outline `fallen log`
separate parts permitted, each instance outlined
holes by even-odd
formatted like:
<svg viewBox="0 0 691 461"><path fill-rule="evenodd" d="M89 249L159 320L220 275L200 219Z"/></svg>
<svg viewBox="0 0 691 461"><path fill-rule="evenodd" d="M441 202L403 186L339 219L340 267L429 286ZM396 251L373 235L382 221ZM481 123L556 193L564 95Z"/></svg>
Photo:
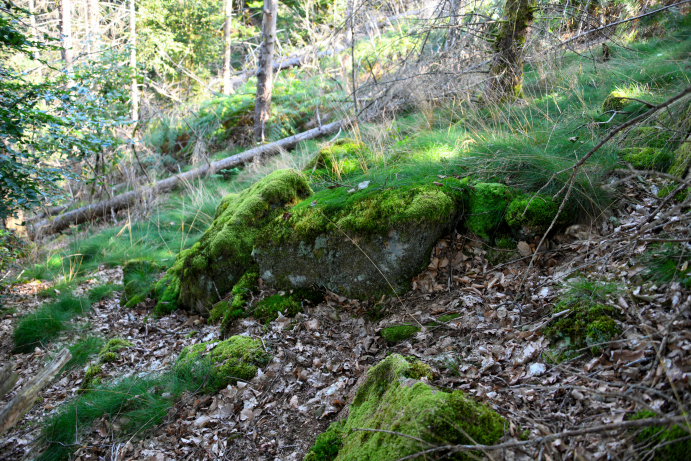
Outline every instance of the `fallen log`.
<svg viewBox="0 0 691 461"><path fill-rule="evenodd" d="M347 121L341 120L271 143L256 147L236 155L225 158L196 169L167 178L152 185L128 192L100 202L69 211L54 218L40 221L27 229L29 235L32 239L42 235L49 235L65 229L71 225L85 222L100 217L127 207L141 199L143 196L163 193L171 191L183 183L191 181L207 175L213 174L221 170L235 167L249 162L258 156L266 154L271 155L293 147L302 141L309 140L338 131Z"/></svg>
<svg viewBox="0 0 691 461"><path fill-rule="evenodd" d="M8 392L12 389L18 378L17 374L13 372L13 367L12 363L8 362L0 369L0 399Z"/></svg>
<svg viewBox="0 0 691 461"><path fill-rule="evenodd" d="M17 394L0 412L0 436L20 421L23 416L34 404L39 393L53 378L72 357L67 348L61 350L55 358L38 374L31 379Z"/></svg>

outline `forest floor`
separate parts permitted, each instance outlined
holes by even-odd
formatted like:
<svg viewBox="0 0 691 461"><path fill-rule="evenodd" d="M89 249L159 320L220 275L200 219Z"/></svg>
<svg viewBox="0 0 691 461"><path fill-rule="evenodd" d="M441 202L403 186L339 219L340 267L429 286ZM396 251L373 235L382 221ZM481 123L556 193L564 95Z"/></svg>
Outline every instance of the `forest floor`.
<svg viewBox="0 0 691 461"><path fill-rule="evenodd" d="M187 394L169 410L163 422L154 429L125 440L118 433L121 421L100 419L89 434L77 441L76 459L138 460L301 460L320 433L342 414L367 369L391 353L417 357L435 370L433 385L441 389L460 389L504 415L508 423L504 442L536 440L540 436L603 425L613 428L644 409L658 415L679 414L689 407L691 362L691 293L678 283L647 282L641 256L648 246L643 239L633 248L628 245L656 206L655 191L664 184L652 180L635 182L624 190L613 218L591 228L573 227L549 240L549 249L538 257L530 273L526 273L535 241L522 246L522 259L494 265L487 260L487 248L469 236L455 234L438 241L427 270L414 279L413 290L401 297L384 300L377 321L364 318L372 305L329 294L320 305L308 306L293 319L281 317L266 327L253 319L238 320L228 334L259 337L275 359L251 381L231 385L214 395ZM221 339L219 328L181 310L155 321L146 302L131 310L121 307L117 296L96 303L88 314L76 321L85 332L132 342L116 362L103 365L104 379L164 370L186 345ZM577 351L567 360L554 360L558 352L543 331L561 318L554 305L575 291L567 280L585 280L608 287L605 293L595 288L588 295L616 308L617 335L605 344ZM652 448L664 449L664 441L641 441L637 432L623 428L510 447L494 454L494 459L642 459ZM16 460L36 456L42 447L37 442L45 418L78 393L85 367L58 376L19 425L0 438L0 460ZM15 310L0 320L0 363L12 359L20 379L0 404L4 404L65 343L12 356L12 330L17 319L42 303L35 293L46 285L35 281L7 288L5 306ZM413 337L391 346L379 333L383 328L402 324L417 325L420 329ZM93 271L79 289L106 282L121 283L121 268ZM689 228L676 228L672 218L664 231L688 239ZM265 290L260 296L275 294Z"/></svg>

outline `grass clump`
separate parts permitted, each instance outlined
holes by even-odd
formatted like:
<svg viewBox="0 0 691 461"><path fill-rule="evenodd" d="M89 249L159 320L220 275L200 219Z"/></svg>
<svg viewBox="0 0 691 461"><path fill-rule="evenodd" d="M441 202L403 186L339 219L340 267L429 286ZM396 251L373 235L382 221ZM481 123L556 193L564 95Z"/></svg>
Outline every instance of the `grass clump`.
<svg viewBox="0 0 691 461"><path fill-rule="evenodd" d="M381 330L381 336L388 341L387 342L391 344L395 344L402 341L410 338L420 331L419 327L411 325L398 325L390 327Z"/></svg>
<svg viewBox="0 0 691 461"><path fill-rule="evenodd" d="M505 420L485 405L473 402L458 390L451 393L440 392L423 382L405 378L410 374L411 364L398 354L393 354L368 371L367 378L356 394L347 419L333 424L319 437L307 456L306 460L327 460L346 461L368 459L375 459L379 461L392 461L417 453L430 446L465 444L473 443L491 445L499 441L504 431ZM402 437L392 433L352 431L356 429L369 428L402 433L411 437ZM469 455L458 453L454 459L465 460L476 458L474 453Z"/></svg>
<svg viewBox="0 0 691 461"><path fill-rule="evenodd" d="M45 421L41 434L45 449L37 459L43 461L59 461L68 460L73 450L81 446L79 439L93 429L92 424L104 415L111 421L117 421L121 430L113 435L118 440L125 440L144 433L151 428L161 423L167 412L181 396L184 392L196 392L207 384L210 374L210 367L206 361L188 361L162 373L143 376L135 375L105 384L92 383L95 387L88 390L61 407L59 411ZM93 378L100 372L96 366L92 371Z"/></svg>
<svg viewBox="0 0 691 461"><path fill-rule="evenodd" d="M262 321L267 324L274 320L278 317L278 313L280 312L287 317L292 317L302 311L301 303L294 296L278 295L274 295L263 299L258 303L253 312L254 317L258 320Z"/></svg>
<svg viewBox="0 0 691 461"><path fill-rule="evenodd" d="M142 259L134 259L126 262L123 268L123 278L124 292L120 300L121 305L127 307L133 307L142 302L152 293L159 274L162 268L156 263L150 260Z"/></svg>
<svg viewBox="0 0 691 461"><path fill-rule="evenodd" d="M636 437L636 441L648 447L653 447L655 454L650 459L657 461L665 460L668 461L686 461L691 450L691 441L688 437L690 428L686 429L677 425L670 427L658 427L660 426L647 427L639 431ZM660 416L649 410L642 410L631 416L630 420L646 419Z"/></svg>
<svg viewBox="0 0 691 461"><path fill-rule="evenodd" d="M81 339L68 347L72 357L62 370L70 370L83 367L89 361L92 356L96 355L103 346L105 342L103 338L96 336L88 336Z"/></svg>
<svg viewBox="0 0 691 461"><path fill-rule="evenodd" d="M663 245L651 248L643 257L643 261L647 268L643 274L646 279L651 280L657 283L670 283L676 281L686 288L691 288L691 249L688 245L680 244L668 243Z"/></svg>
<svg viewBox="0 0 691 461"><path fill-rule="evenodd" d="M104 284L98 285L91 289L88 294L88 298L91 303L96 303L108 298L112 296L114 292L121 291L123 290L123 285L107 283L108 284Z"/></svg>
<svg viewBox="0 0 691 461"><path fill-rule="evenodd" d="M177 361L176 367L184 367L195 361L202 359L210 364L210 377L204 391L214 392L238 381L249 381L256 376L258 367L266 366L270 361L271 357L264 349L260 339L254 339L244 336L233 336L227 340L215 343L201 343L189 346L182 350Z"/></svg>

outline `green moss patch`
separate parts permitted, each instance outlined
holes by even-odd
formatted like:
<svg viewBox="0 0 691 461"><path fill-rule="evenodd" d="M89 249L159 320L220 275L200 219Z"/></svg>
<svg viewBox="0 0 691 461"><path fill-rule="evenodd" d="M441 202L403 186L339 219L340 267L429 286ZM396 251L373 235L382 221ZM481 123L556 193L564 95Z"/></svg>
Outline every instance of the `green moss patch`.
<svg viewBox="0 0 691 461"><path fill-rule="evenodd" d="M669 151L652 147L633 147L631 148L621 149L622 160L631 164L634 168L643 170L652 169L661 171L665 171L669 167L673 160L673 156Z"/></svg>
<svg viewBox="0 0 691 461"><path fill-rule="evenodd" d="M504 216L512 199L512 194L509 188L505 185L497 183L476 183L470 187L468 203L468 211L465 217L465 223L468 231L488 241L501 226L504 221Z"/></svg>
<svg viewBox="0 0 691 461"><path fill-rule="evenodd" d="M309 461L325 460L348 461L363 460L392 461L416 453L432 446L478 443L488 445L495 444L503 436L505 422L503 418L486 406L472 401L459 390L449 393L440 392L427 384L407 377L411 372L411 363L395 353L369 370L366 380L357 392L347 420L334 423L319 437L305 459ZM358 431L355 429L377 429L401 433L415 438L402 437L391 433ZM464 454L457 454L454 459L465 460L470 458ZM413 438L421 439L427 443L421 443ZM438 452L435 459L445 454Z"/></svg>
<svg viewBox="0 0 691 461"><path fill-rule="evenodd" d="M256 376L258 367L266 366L272 357L264 349L261 340L242 336L234 336L224 341L216 343L202 343L186 347L179 355L176 367L183 367L202 357L208 357L212 366L211 378L206 390L213 392L223 388L229 384L239 381L248 381Z"/></svg>
<svg viewBox="0 0 691 461"><path fill-rule="evenodd" d="M506 210L506 214L505 218L508 225L513 229L527 228L530 234L541 234L545 232L557 214L559 208L559 204L554 202L551 198L539 194L535 196L527 194L511 200Z"/></svg>
<svg viewBox="0 0 691 461"><path fill-rule="evenodd" d="M544 333L556 346L561 356L567 358L580 354L585 349L594 354L602 353L600 344L609 341L621 332L614 319L619 312L614 308L600 303L595 303L583 300L569 306L565 303L558 304L555 308L555 314L567 310L571 311L557 320L550 326L545 329Z"/></svg>
<svg viewBox="0 0 691 461"><path fill-rule="evenodd" d="M681 177L683 174L691 164L691 135L685 141L681 143L675 152L674 156L674 160L669 170L669 173L676 176Z"/></svg>
<svg viewBox="0 0 691 461"><path fill-rule="evenodd" d="M257 292L258 286L257 282L259 277L256 266L246 272L232 289L228 300L219 301L211 310L210 317L211 322L221 321L221 324L224 329L231 325L233 321L246 316L245 306L250 299L253 293Z"/></svg>
<svg viewBox="0 0 691 461"><path fill-rule="evenodd" d="M391 344L395 344L402 341L410 338L420 331L419 327L411 325L398 325L390 327L381 330L381 336L388 341L387 342Z"/></svg>
<svg viewBox="0 0 691 461"><path fill-rule="evenodd" d="M254 317L261 322L268 323L274 320L278 317L278 313L280 312L287 317L292 317L303 310L301 304L294 296L275 295L262 299L257 305L253 313Z"/></svg>
<svg viewBox="0 0 691 461"><path fill-rule="evenodd" d="M691 440L688 439L690 427L686 430L682 427L676 425L671 427L648 427L641 430L636 436L636 440L648 447L655 447L660 445L656 452L655 456L649 459L657 460L678 461L683 461L687 460L691 451ZM638 412L629 419L634 420L658 417L654 412L647 410L643 410Z"/></svg>
<svg viewBox="0 0 691 461"><path fill-rule="evenodd" d="M135 259L126 262L123 268L123 279L124 291L119 304L126 307L133 307L142 302L151 295L162 267L150 260L144 259Z"/></svg>
<svg viewBox="0 0 691 461"><path fill-rule="evenodd" d="M310 195L312 192L303 175L296 170L277 170L240 193L225 196L218 208L213 223L197 243L188 250L181 252L174 265L168 272L168 283L171 287L162 287L160 301L175 298L175 294L179 292L179 305L205 312L222 296L230 291L253 264L251 255L256 237L261 229L272 219L285 213L287 207Z"/></svg>
<svg viewBox="0 0 691 461"><path fill-rule="evenodd" d="M608 94L602 104L602 112L606 112L614 110L619 111L623 109L632 102L628 99L622 99L629 96L627 93L621 90L614 90Z"/></svg>
<svg viewBox="0 0 691 461"><path fill-rule="evenodd" d="M113 339L109 340L99 353L99 356L102 356L108 353L116 353L123 349L125 349L133 346L133 344L126 340L118 338Z"/></svg>
<svg viewBox="0 0 691 461"><path fill-rule="evenodd" d="M368 172L369 154L363 143L347 138L340 138L330 145L325 146L321 148L313 159L305 166L304 170L308 172L315 170L324 170L328 173L333 175L340 180L343 176L355 173L359 170L362 172Z"/></svg>

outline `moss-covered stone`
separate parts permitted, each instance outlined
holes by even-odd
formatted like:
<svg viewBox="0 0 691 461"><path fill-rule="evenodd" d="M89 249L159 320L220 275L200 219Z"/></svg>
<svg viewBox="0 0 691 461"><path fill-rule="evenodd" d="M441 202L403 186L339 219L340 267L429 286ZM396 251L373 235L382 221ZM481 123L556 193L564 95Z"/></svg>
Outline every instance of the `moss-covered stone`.
<svg viewBox="0 0 691 461"><path fill-rule="evenodd" d="M126 262L123 267L123 279L124 291L120 301L120 306L133 307L142 302L152 294L158 275L163 268L152 260L144 259L134 259Z"/></svg>
<svg viewBox="0 0 691 461"><path fill-rule="evenodd" d="M216 303L210 313L210 320L214 322L221 320L222 329L225 329L231 325L233 321L246 316L245 306L252 296L258 289L258 282L259 275L255 266L244 274L235 285L231 291L229 300Z"/></svg>
<svg viewBox="0 0 691 461"><path fill-rule="evenodd" d="M210 342L188 346L181 351L177 361L178 366L186 364L204 357L210 360L212 367L212 373L207 391L216 391L230 384L239 381L248 381L256 376L258 367L266 366L271 358L269 354L265 352L261 340L243 336L233 336L227 340L216 343Z"/></svg>
<svg viewBox="0 0 691 461"><path fill-rule="evenodd" d="M342 138L329 145L322 147L311 161L304 168L305 171L311 171L315 169L324 169L329 173L334 175L340 180L343 175L348 175L357 171L367 172L368 166L369 154L363 143L347 138Z"/></svg>
<svg viewBox="0 0 691 461"><path fill-rule="evenodd" d="M645 446L652 447L659 446L654 457L650 459L656 461L684 461L688 460L691 453L691 440L688 439L690 427L686 429L677 425L668 428L664 427L655 426L643 428L636 436L636 440ZM636 413L629 419L634 420L652 418L660 416L653 412L648 410L644 410Z"/></svg>
<svg viewBox="0 0 691 461"><path fill-rule="evenodd" d="M119 359L119 355L117 353L113 352L107 352L103 354L100 357L99 361L102 363L110 363L115 362Z"/></svg>
<svg viewBox="0 0 691 461"><path fill-rule="evenodd" d="M470 191L468 201L468 210L465 216L465 224L468 231L488 241L502 225L504 221L504 216L513 197L509 188L505 185L498 183L477 183L470 186Z"/></svg>
<svg viewBox="0 0 691 461"><path fill-rule="evenodd" d="M274 218L282 216L289 206L310 195L312 192L303 175L296 170L277 170L244 191L224 197L218 208L215 220L198 242L178 256L174 265L168 272L167 283L172 284L170 289L163 287L161 301L165 298L174 298L175 292L179 291L178 305L205 314L219 298L230 291L253 264L251 255L255 240L261 229Z"/></svg>
<svg viewBox="0 0 691 461"><path fill-rule="evenodd" d="M570 313L560 318L544 331L545 336L551 340L560 356L567 358L581 353L585 349L596 355L601 352L601 344L609 341L621 332L614 319L617 315L617 310L613 307L598 303L593 303L587 300L582 300L570 305L563 302L555 306L555 314L570 309Z"/></svg>
<svg viewBox="0 0 691 461"><path fill-rule="evenodd" d="M525 238L544 233L549 227L554 218L557 214L559 208L559 204L554 202L551 198L539 194L535 196L527 194L515 198L510 202L506 210L505 218L508 225L523 238Z"/></svg>
<svg viewBox="0 0 691 461"><path fill-rule="evenodd" d="M399 325L390 327L381 330L381 336L386 339L388 343L393 344L403 341L412 337L421 330L419 327L412 325Z"/></svg>
<svg viewBox="0 0 691 461"><path fill-rule="evenodd" d="M264 281L275 287L288 290L316 286L353 298L367 299L406 291L409 287L411 279L427 265L434 243L449 231L461 206L463 196L458 179L450 178L441 181L442 186L412 181L404 185L383 189L372 186L350 194L343 188L327 189L298 204L286 215L274 219L257 238L253 255L260 267L260 275Z"/></svg>
<svg viewBox="0 0 691 461"><path fill-rule="evenodd" d="M669 167L673 160L673 156L669 151L652 147L634 147L621 150L621 157L623 161L631 164L634 168L644 170L652 169L661 171L665 171Z"/></svg>
<svg viewBox="0 0 691 461"><path fill-rule="evenodd" d="M256 306L253 314L256 319L265 323L269 323L277 318L279 312L288 317L293 317L302 310L301 303L291 296L278 295L274 295L263 299Z"/></svg>
<svg viewBox="0 0 691 461"><path fill-rule="evenodd" d="M681 177L691 164L691 135L685 141L681 143L675 152L674 156L674 160L669 170L669 173L677 177Z"/></svg>
<svg viewBox="0 0 691 461"><path fill-rule="evenodd" d="M103 372L101 365L91 365L87 370L82 380L80 387L80 392L84 392L93 386L100 383L100 377Z"/></svg>
<svg viewBox="0 0 691 461"><path fill-rule="evenodd" d="M368 371L366 380L356 393L347 420L333 423L325 433L320 435L305 459L309 461L325 460L348 461L362 460L391 461L416 453L430 446L473 443L492 445L500 439L504 431L505 420L486 406L469 400L460 390L449 393L439 392L426 383L405 377L411 373L411 364L398 354L393 354ZM414 438L403 437L391 433L355 431L354 429L377 429L406 434ZM471 458L464 454L457 454L454 459L466 460ZM445 453L439 453L428 459L440 459ZM428 443L422 443L414 439L418 438Z"/></svg>
<svg viewBox="0 0 691 461"><path fill-rule="evenodd" d="M430 366L419 360L414 357L406 357L406 360L409 362L410 366L407 372L403 373L405 377L414 379L419 380L423 377L430 381L434 378L434 374Z"/></svg>
<svg viewBox="0 0 691 461"><path fill-rule="evenodd" d="M641 126L633 128L627 138L628 144L634 147L650 147L658 149L669 149L673 140L673 132L667 129L655 126Z"/></svg>
<svg viewBox="0 0 691 461"><path fill-rule="evenodd" d="M99 352L99 356L102 356L108 353L113 352L118 352L123 349L128 348L133 346L133 344L125 339L115 338L108 341Z"/></svg>
<svg viewBox="0 0 691 461"><path fill-rule="evenodd" d="M632 102L628 99L621 99L629 96L624 91L620 90L614 90L608 94L602 104L602 112L606 112L614 110L618 111L621 110Z"/></svg>

